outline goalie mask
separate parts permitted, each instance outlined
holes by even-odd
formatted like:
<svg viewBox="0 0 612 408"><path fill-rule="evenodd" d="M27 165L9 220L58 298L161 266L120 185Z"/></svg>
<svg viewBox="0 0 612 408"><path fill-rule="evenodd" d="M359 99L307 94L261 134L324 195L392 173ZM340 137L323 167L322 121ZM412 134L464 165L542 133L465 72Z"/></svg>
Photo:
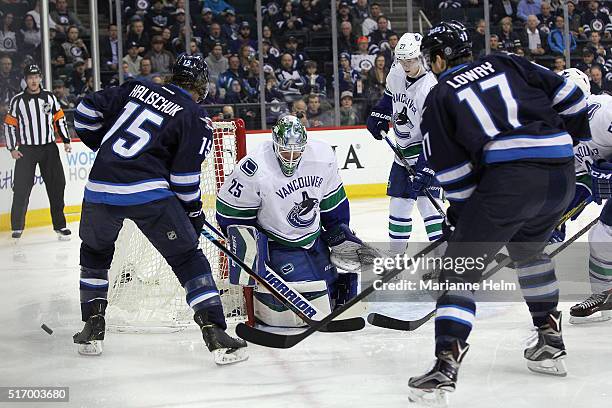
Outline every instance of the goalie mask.
<svg viewBox="0 0 612 408"><path fill-rule="evenodd" d="M275 154L284 175L288 177L294 174L298 166L307 143L307 137L306 130L300 120L295 116L291 115L287 115L278 120L272 131L272 135Z"/></svg>
<svg viewBox="0 0 612 408"><path fill-rule="evenodd" d="M424 71L424 67L422 55L420 49L422 37L419 33L404 33L400 39L394 51L396 60L402 67L407 75L412 78L416 77Z"/></svg>

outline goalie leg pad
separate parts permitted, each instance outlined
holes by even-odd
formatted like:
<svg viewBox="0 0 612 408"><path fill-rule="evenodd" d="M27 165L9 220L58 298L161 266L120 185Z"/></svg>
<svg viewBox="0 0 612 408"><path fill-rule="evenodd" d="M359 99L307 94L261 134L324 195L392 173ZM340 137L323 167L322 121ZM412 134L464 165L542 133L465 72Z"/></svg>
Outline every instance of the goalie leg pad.
<svg viewBox="0 0 612 408"><path fill-rule="evenodd" d="M257 321L269 326L280 327L302 327L306 325L299 317L280 302L266 289L258 286L254 292L254 313ZM321 313L320 318L322 319L331 312L331 306L327 283L323 280L306 282L291 282L292 289L298 292L311 302Z"/></svg>
<svg viewBox="0 0 612 408"><path fill-rule="evenodd" d="M247 265L260 276L265 276L265 264L268 260L268 241L267 237L252 226L232 225L227 227L228 243L228 248L242 260ZM230 260L229 263L229 279L232 284L251 287L255 286L255 281L237 264Z"/></svg>

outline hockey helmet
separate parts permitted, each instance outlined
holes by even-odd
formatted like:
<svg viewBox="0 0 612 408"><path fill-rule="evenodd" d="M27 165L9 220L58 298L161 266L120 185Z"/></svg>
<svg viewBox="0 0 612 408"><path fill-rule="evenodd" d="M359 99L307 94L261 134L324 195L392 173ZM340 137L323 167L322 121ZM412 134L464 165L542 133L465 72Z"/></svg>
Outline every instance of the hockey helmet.
<svg viewBox="0 0 612 408"><path fill-rule="evenodd" d="M207 65L202 56L198 55L189 55L183 52L178 58L173 66L171 82L177 84L189 84L198 94L200 98L198 102L206 98L208 91L209 74Z"/></svg>
<svg viewBox="0 0 612 408"><path fill-rule="evenodd" d="M423 66L422 61L422 56L420 48L422 37L422 35L418 33L404 33L396 45L394 52L396 60L402 67L408 76L415 77L420 73Z"/></svg>
<svg viewBox="0 0 612 408"><path fill-rule="evenodd" d="M577 86L581 89L581 90L587 97L591 95L590 85L590 81L587 75L582 71L576 68L569 68L558 73L563 76L567 79L571 81Z"/></svg>
<svg viewBox="0 0 612 408"><path fill-rule="evenodd" d="M42 73L38 65L34 64L27 64L24 68L23 74L25 78L29 75L42 75Z"/></svg>
<svg viewBox="0 0 612 408"><path fill-rule="evenodd" d="M292 115L286 115L279 119L272 129L272 134L274 150L277 159L284 175L288 177L294 174L301 159L302 154L306 148L307 140L307 133L300 119Z"/></svg>
<svg viewBox="0 0 612 408"><path fill-rule="evenodd" d="M442 22L432 27L423 38L421 42L421 50L428 66L433 61L435 55L439 55L449 63L461 57L469 57L472 53L472 43L468 32L465 26L456 20L448 22Z"/></svg>

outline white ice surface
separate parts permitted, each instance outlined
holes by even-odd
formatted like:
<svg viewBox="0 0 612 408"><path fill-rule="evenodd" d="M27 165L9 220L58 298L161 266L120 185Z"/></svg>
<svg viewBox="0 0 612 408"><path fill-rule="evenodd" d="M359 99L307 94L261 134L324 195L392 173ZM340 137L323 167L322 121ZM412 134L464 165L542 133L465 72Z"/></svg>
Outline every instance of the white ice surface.
<svg viewBox="0 0 612 408"><path fill-rule="evenodd" d="M58 242L50 228L27 229L19 245L13 245L7 233L0 235L1 278L0 293L0 386L70 386L70 404L13 404L17 407L287 407L408 407L406 382L410 376L421 374L432 362L433 326L431 322L411 334L367 326L363 331L339 334L318 333L290 350L278 350L249 345L250 361L233 366L217 367L205 349L199 333L193 329L171 334L107 334L104 355L97 357L78 356L70 336L81 329L78 284L79 241L76 235L70 243ZM461 369L458 389L451 397L451 407L480 408L520 408L524 407L579 408L612 406L612 324L581 326L564 325L564 336L568 350L569 375L565 378L546 377L528 372L522 357L525 339L529 334L530 320L525 304L481 304L470 340L471 348ZM353 226L362 238L372 241L385 241L387 234L387 199L352 201ZM431 304L380 304L369 307L399 317L420 317L431 309ZM569 226L568 235L597 215L597 207L591 206L581 218L586 221ZM586 273L586 257L575 261L577 273ZM415 238L424 238L424 231L419 222L415 222ZM39 327L46 324L55 331L50 336ZM560 306L567 313L569 303ZM71 224L76 234L79 225Z"/></svg>

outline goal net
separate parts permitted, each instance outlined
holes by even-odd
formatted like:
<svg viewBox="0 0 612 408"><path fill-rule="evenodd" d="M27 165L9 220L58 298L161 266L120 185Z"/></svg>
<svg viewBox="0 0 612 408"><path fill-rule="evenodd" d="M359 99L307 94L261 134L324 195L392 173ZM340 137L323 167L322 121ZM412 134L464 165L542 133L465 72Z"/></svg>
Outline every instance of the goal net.
<svg viewBox="0 0 612 408"><path fill-rule="evenodd" d="M177 331L193 323L193 310L186 304L185 293L170 267L132 221L126 220L116 243L116 250L109 274L109 286L107 315L107 326L110 330L120 332L156 332ZM213 148L202 165L201 186L203 209L207 220L216 226L215 215L215 206L216 194L226 177L233 169L235 165L246 153L244 122L240 119L233 121L213 122ZM245 295L243 288L229 283L227 258L207 240L201 236L200 246L210 263L220 295L228 323L247 320L249 314L247 304L251 305L250 297Z"/></svg>

